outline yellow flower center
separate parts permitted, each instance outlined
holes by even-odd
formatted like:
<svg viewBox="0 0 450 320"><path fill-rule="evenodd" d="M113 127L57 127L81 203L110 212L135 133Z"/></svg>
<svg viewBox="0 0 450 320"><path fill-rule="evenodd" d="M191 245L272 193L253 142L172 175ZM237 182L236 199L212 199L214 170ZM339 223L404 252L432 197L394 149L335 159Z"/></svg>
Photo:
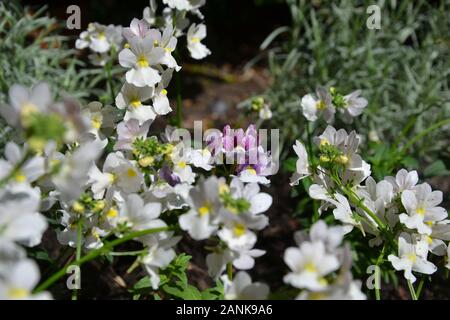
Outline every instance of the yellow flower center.
<svg viewBox="0 0 450 320"><path fill-rule="evenodd" d="M141 101L138 99L134 99L130 101L130 105L135 108L136 108L142 105Z"/></svg>
<svg viewBox="0 0 450 320"><path fill-rule="evenodd" d="M180 161L179 160L178 165L181 169L184 169L187 165L185 161Z"/></svg>
<svg viewBox="0 0 450 320"><path fill-rule="evenodd" d="M114 218L118 216L118 211L113 207L111 207L106 214L108 218Z"/></svg>
<svg viewBox="0 0 450 320"><path fill-rule="evenodd" d="M316 107L318 110L322 110L326 108L326 105L324 101L322 100L320 100L316 102Z"/></svg>
<svg viewBox="0 0 450 320"><path fill-rule="evenodd" d="M407 256L407 258L413 262L414 263L417 259L417 257L415 253L409 253Z"/></svg>
<svg viewBox="0 0 450 320"><path fill-rule="evenodd" d="M20 113L22 125L26 127L27 126L30 124L31 116L36 113L39 112L39 108L34 104L29 102L23 105L20 111Z"/></svg>
<svg viewBox="0 0 450 320"><path fill-rule="evenodd" d="M162 89L161 92L162 95L167 95L167 93L168 93L166 89Z"/></svg>
<svg viewBox="0 0 450 320"><path fill-rule="evenodd" d="M23 173L23 172L19 170L14 176L14 180L19 183L21 183L26 181L26 177Z"/></svg>
<svg viewBox="0 0 450 320"><path fill-rule="evenodd" d="M114 174L108 173L107 173L109 181L111 184L115 182L116 180L116 176Z"/></svg>
<svg viewBox="0 0 450 320"><path fill-rule="evenodd" d="M125 43L124 48L130 49L128 48L130 48L130 44L129 43Z"/></svg>
<svg viewBox="0 0 450 320"><path fill-rule="evenodd" d="M12 299L22 299L28 296L29 295L29 291L27 289L19 288L10 288L8 291L7 295Z"/></svg>
<svg viewBox="0 0 450 320"><path fill-rule="evenodd" d="M149 67L149 63L147 59L144 55L140 55L137 60L137 65L142 68Z"/></svg>
<svg viewBox="0 0 450 320"><path fill-rule="evenodd" d="M133 178L137 176L137 174L135 170L131 168L130 167L127 171L127 175L129 178Z"/></svg>
<svg viewBox="0 0 450 320"><path fill-rule="evenodd" d="M203 206L201 206L198 210L198 212L201 217L207 215L211 213L211 208L212 210L211 205L207 202L205 202Z"/></svg>
<svg viewBox="0 0 450 320"><path fill-rule="evenodd" d="M98 200L100 201L96 201L94 205L93 210L96 212L102 211L104 209L105 205L105 201L103 200Z"/></svg>
<svg viewBox="0 0 450 320"><path fill-rule="evenodd" d="M424 214L425 216L425 209L422 207L418 207L416 211L417 213L418 214L423 216Z"/></svg>
<svg viewBox="0 0 450 320"><path fill-rule="evenodd" d="M317 272L317 268L316 267L312 262L309 262L305 264L304 269L308 272L314 273Z"/></svg>
<svg viewBox="0 0 450 320"><path fill-rule="evenodd" d="M324 138L320 140L320 146L323 146L328 145L331 143L326 139Z"/></svg>
<svg viewBox="0 0 450 320"><path fill-rule="evenodd" d="M200 42L200 38L198 37L192 37L191 40L192 43L199 43Z"/></svg>
<svg viewBox="0 0 450 320"><path fill-rule="evenodd" d="M252 168L248 168L247 171L249 174L256 175L257 174L256 170Z"/></svg>
<svg viewBox="0 0 450 320"><path fill-rule="evenodd" d="M245 234L246 230L246 229L245 225L241 224L236 224L233 229L234 234L236 237L240 237Z"/></svg>
<svg viewBox="0 0 450 320"><path fill-rule="evenodd" d="M96 129L100 129L101 125L102 125L102 121L101 117L97 116L94 116L91 120L92 127L94 127Z"/></svg>
<svg viewBox="0 0 450 320"><path fill-rule="evenodd" d="M106 38L106 36L104 32L100 32L98 35L98 39L101 40L107 39Z"/></svg>
<svg viewBox="0 0 450 320"><path fill-rule="evenodd" d="M432 244L433 240L430 236L426 236L427 243L430 245Z"/></svg>
<svg viewBox="0 0 450 320"><path fill-rule="evenodd" d="M173 50L171 48L165 47L164 50L169 53L171 53Z"/></svg>

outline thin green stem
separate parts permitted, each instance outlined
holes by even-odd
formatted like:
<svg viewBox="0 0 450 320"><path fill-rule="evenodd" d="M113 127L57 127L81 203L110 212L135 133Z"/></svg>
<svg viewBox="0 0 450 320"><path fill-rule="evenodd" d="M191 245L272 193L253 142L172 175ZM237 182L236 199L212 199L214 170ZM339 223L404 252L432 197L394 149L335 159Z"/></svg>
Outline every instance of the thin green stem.
<svg viewBox="0 0 450 320"><path fill-rule="evenodd" d="M426 278L422 277L419 283L419 285L416 292L417 299L421 298L420 297L420 295L422 291L425 279Z"/></svg>
<svg viewBox="0 0 450 320"><path fill-rule="evenodd" d="M227 271L228 279L231 281L233 278L233 266L231 262L227 263Z"/></svg>
<svg viewBox="0 0 450 320"><path fill-rule="evenodd" d="M411 295L412 300L417 300L417 296L415 292L414 288L410 280L407 280L408 287Z"/></svg>
<svg viewBox="0 0 450 320"><path fill-rule="evenodd" d="M109 255L114 256L129 256L140 255L148 251L147 249L143 249L143 250L130 251L120 252L109 252Z"/></svg>
<svg viewBox="0 0 450 320"><path fill-rule="evenodd" d="M173 228L169 227L159 228L149 229L133 232L129 234L105 244L102 248L96 249L91 251L86 255L75 261L66 265L43 282L34 290L34 293L38 293L45 290L54 283L66 274L67 268L72 265L80 266L87 262L92 260L103 254L110 252L115 246L145 235L166 231L169 231Z"/></svg>

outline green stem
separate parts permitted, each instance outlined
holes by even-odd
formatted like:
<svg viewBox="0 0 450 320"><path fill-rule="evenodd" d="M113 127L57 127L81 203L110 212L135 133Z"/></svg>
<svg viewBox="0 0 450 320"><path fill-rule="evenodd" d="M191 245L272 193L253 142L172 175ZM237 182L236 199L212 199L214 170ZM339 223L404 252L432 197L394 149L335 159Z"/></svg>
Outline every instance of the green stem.
<svg viewBox="0 0 450 320"><path fill-rule="evenodd" d="M408 287L411 295L412 300L417 300L417 297L413 286L411 282L409 281L411 280L407 280Z"/></svg>
<svg viewBox="0 0 450 320"><path fill-rule="evenodd" d="M148 229L134 232L129 234L105 244L102 248L90 251L88 254L73 262L68 264L48 278L35 289L33 293L38 293L45 290L54 283L66 274L66 271L69 266L74 265L80 266L87 262L91 261L100 255L105 254L111 251L116 246L123 243L148 234L156 233L171 230L171 227L165 227L161 228Z"/></svg>
<svg viewBox="0 0 450 320"><path fill-rule="evenodd" d="M419 285L416 292L417 299L421 298L420 297L420 295L422 291L425 279L426 278L422 277L419 283Z"/></svg>
<svg viewBox="0 0 450 320"><path fill-rule="evenodd" d="M109 91L111 96L112 101L111 103L115 104L116 94L114 88L112 77L112 68L111 61L110 61L106 64L105 68L106 70L107 82L109 87Z"/></svg>
<svg viewBox="0 0 450 320"><path fill-rule="evenodd" d="M227 272L228 278L231 282L233 278L233 266L231 262L230 262L228 263L227 264Z"/></svg>

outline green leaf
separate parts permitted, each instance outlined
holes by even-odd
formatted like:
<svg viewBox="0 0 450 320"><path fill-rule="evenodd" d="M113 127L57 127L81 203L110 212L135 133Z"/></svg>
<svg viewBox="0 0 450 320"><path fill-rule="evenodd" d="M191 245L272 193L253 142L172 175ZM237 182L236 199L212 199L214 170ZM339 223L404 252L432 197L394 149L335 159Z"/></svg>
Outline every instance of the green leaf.
<svg viewBox="0 0 450 320"><path fill-rule="evenodd" d="M443 161L442 160L438 160L434 162L426 167L424 171L424 176L427 178L435 176L443 176L449 174L450 172L446 167Z"/></svg>
<svg viewBox="0 0 450 320"><path fill-rule="evenodd" d="M164 285L162 288L165 292L175 297L185 300L201 300L202 296L199 290L195 287L191 285L182 283L181 281L177 281L176 286Z"/></svg>

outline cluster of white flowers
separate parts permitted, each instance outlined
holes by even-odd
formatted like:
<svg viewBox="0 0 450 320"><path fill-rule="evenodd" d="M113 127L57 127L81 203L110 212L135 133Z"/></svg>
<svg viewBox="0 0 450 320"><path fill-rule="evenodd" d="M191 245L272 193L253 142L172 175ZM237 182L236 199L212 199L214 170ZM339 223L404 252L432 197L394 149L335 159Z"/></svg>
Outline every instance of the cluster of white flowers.
<svg viewBox="0 0 450 320"><path fill-rule="evenodd" d="M199 9L205 4L206 0L195 1L191 0L175 1L164 0L162 4L166 5L158 17L157 12L158 7L155 0L150 0L150 5L144 9L142 20L134 19L129 28L111 25L106 26L98 23L90 23L86 31L81 33L75 44L77 49L89 48L91 52L89 59L96 66L103 66L116 59L116 53L124 47L132 52L125 51L122 55L121 65L128 68L135 68L144 79L132 76L131 72L126 81L132 83L128 78L133 78L136 83L146 83L142 85L136 84L137 87L152 86L158 82L154 68L161 64L178 70L180 68L176 63L171 54L175 49L178 39L182 36L186 36L186 46L192 59L203 59L212 52L201 42L206 36L206 26L202 23L191 23L187 15L191 14L200 20L204 18ZM137 58L131 58L132 54ZM158 49L152 50L153 46ZM150 58L151 65L148 63Z"/></svg>
<svg viewBox="0 0 450 320"><path fill-rule="evenodd" d="M344 235L348 231L345 227L341 226L328 227L323 220L318 220L310 229L309 234L304 231L299 231L293 235L298 246L289 248L285 251L284 260L291 270L284 278L284 282L302 290L297 299L302 299L357 300L365 299L365 295L361 291L361 282L354 280L350 270L351 266L351 256L348 246L341 246ZM333 274L339 270L336 277Z"/></svg>
<svg viewBox="0 0 450 320"><path fill-rule="evenodd" d="M337 130L329 125L322 134L313 139L318 149L318 154L308 154L304 145L299 141L293 146L297 156L296 171L291 180L292 185L298 184L299 180L309 176L313 181L308 191L311 198L322 201L319 214L331 208L335 219L343 224L344 233L349 233L355 226L365 235L371 235L369 245L373 247L384 245L392 250L388 258L395 270L402 270L406 279L413 283L416 279L412 271L425 274L432 274L438 269L433 263L427 260L429 253L440 256L446 255L450 238L450 222L447 211L438 205L442 202L443 195L441 191L433 191L428 183L418 184L418 175L416 171L399 170L396 177L386 177L378 183L371 177L370 165L364 161L358 153L359 137L353 130L349 135L344 129Z"/></svg>
<svg viewBox="0 0 450 320"><path fill-rule="evenodd" d="M322 87L318 87L316 90L316 95L307 94L301 98L301 105L304 117L309 121L316 121L321 115L327 123L332 123L335 117L336 109L342 116L342 120L346 122L351 123L354 117L359 116L368 103L366 99L360 96L360 91L358 90L346 95L341 95L333 86L328 90Z"/></svg>

